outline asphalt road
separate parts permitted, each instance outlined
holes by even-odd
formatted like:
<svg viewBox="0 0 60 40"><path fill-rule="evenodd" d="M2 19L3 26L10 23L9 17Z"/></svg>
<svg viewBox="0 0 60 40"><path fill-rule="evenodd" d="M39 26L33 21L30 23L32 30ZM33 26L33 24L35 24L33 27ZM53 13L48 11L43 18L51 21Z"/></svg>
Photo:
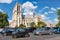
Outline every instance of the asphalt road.
<svg viewBox="0 0 60 40"><path fill-rule="evenodd" d="M60 40L60 34L46 35L36 36L31 33L30 32L30 37L25 37L15 38L15 39L10 36L4 36L0 35L0 40Z"/></svg>

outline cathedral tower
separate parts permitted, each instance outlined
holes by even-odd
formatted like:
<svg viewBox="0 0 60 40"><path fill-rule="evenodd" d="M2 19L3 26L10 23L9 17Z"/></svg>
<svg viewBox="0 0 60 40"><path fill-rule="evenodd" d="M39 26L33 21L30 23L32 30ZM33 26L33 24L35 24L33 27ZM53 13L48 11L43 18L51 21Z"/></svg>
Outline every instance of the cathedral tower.
<svg viewBox="0 0 60 40"><path fill-rule="evenodd" d="M22 5L21 5L17 3L16 4L13 10L12 19L12 24L13 22L12 26L16 26L15 27L20 25L22 22Z"/></svg>

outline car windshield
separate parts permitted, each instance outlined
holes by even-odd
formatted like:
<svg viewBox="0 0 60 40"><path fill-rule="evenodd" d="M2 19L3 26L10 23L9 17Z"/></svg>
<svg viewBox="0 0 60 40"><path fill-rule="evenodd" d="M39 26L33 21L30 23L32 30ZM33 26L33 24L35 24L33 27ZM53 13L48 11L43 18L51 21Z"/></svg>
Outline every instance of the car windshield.
<svg viewBox="0 0 60 40"><path fill-rule="evenodd" d="M40 31L46 30L50 30L46 28L41 28Z"/></svg>
<svg viewBox="0 0 60 40"><path fill-rule="evenodd" d="M43 28L39 29L36 29L36 31L41 31L45 29Z"/></svg>
<svg viewBox="0 0 60 40"><path fill-rule="evenodd" d="M40 29L38 30L41 31L44 29L42 28Z"/></svg>
<svg viewBox="0 0 60 40"><path fill-rule="evenodd" d="M6 31L6 29L1 30L4 31Z"/></svg>
<svg viewBox="0 0 60 40"><path fill-rule="evenodd" d="M18 29L15 31L19 31L22 32L26 30L22 29Z"/></svg>
<svg viewBox="0 0 60 40"><path fill-rule="evenodd" d="M11 31L15 31L17 29L13 28L8 29Z"/></svg>
<svg viewBox="0 0 60 40"><path fill-rule="evenodd" d="M60 28L57 29L60 31Z"/></svg>

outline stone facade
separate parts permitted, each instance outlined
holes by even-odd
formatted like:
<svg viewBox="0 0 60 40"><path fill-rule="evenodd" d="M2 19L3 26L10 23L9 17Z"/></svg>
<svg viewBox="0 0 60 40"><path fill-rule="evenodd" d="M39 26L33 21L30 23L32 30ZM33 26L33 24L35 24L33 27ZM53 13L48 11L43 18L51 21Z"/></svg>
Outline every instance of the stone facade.
<svg viewBox="0 0 60 40"><path fill-rule="evenodd" d="M10 27L15 27L20 25L21 24L25 25L26 27L30 27L30 23L33 22L35 22L37 26L37 24L38 20L42 20L40 15L37 15L33 13L32 17L31 15L23 15L22 12L22 5L21 5L17 3L16 3L15 7L13 9L12 17L12 21L10 25Z"/></svg>

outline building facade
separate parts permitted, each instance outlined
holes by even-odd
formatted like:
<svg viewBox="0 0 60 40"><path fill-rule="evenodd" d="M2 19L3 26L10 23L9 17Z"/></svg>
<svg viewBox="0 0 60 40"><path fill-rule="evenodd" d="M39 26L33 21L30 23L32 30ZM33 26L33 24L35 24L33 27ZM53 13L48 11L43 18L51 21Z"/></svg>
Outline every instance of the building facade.
<svg viewBox="0 0 60 40"><path fill-rule="evenodd" d="M20 25L21 24L25 25L26 27L30 27L30 23L33 22L35 22L36 26L38 21L38 20L42 20L40 15L36 15L34 12L32 16L30 15L23 15L22 12L22 5L21 5L17 3L16 3L15 7L13 9L12 17L12 21L10 25L10 27L16 27Z"/></svg>

